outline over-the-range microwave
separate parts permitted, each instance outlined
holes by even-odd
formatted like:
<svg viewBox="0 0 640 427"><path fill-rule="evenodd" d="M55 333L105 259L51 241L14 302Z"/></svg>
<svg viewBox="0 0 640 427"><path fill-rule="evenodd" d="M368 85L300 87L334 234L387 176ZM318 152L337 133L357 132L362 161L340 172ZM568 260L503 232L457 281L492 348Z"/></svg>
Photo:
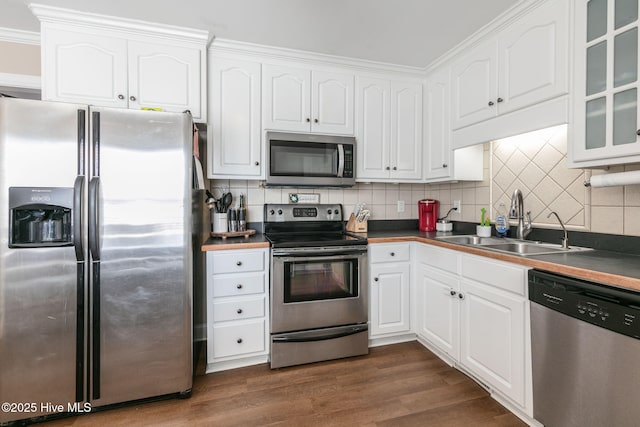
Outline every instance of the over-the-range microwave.
<svg viewBox="0 0 640 427"><path fill-rule="evenodd" d="M279 132L266 132L266 186L318 187L352 187L355 183L355 171L356 141L354 137L337 136L333 135L299 134Z"/></svg>

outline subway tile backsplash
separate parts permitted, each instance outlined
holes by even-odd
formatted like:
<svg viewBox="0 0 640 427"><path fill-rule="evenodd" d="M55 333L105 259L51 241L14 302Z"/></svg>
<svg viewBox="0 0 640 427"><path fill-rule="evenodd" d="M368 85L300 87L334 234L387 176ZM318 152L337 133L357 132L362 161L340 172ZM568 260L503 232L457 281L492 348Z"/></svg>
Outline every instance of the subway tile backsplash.
<svg viewBox="0 0 640 427"><path fill-rule="evenodd" d="M508 209L513 188L520 188L524 196L525 209L530 211L536 228L559 228L555 218L546 218L552 209L558 213L569 229L604 233L640 236L640 185L591 189L582 185L592 174L605 173L597 170L567 169L566 164L566 126L560 126L504 140L484 144L484 181L425 184L358 183L350 189L264 188L261 181L231 180L211 180L208 185L216 197L230 189L236 206L239 193L246 194L249 222L263 222L263 203L288 203L289 193L310 193L320 195L320 203L342 203L349 214L358 203L364 203L372 212L371 219L418 219L417 204L419 199L430 198L440 200L440 216L444 216L456 200L461 200L461 212L452 212L449 218L455 221L480 222L480 208L485 208L493 221L500 203L504 203ZM640 165L612 167L608 172L640 169ZM404 212L398 212L398 201L404 202Z"/></svg>

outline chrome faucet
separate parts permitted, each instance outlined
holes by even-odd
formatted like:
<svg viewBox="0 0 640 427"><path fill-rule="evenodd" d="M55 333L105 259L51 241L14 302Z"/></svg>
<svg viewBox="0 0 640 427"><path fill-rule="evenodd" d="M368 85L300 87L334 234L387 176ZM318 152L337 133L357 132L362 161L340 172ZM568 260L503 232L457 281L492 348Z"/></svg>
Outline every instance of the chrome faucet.
<svg viewBox="0 0 640 427"><path fill-rule="evenodd" d="M511 199L510 213L509 215L510 219L518 219L517 235L517 239L524 240L531 231L531 220L530 211L526 211L527 223L525 227L524 216L523 212L524 210L523 201L523 197L522 193L519 189L515 189Z"/></svg>
<svg viewBox="0 0 640 427"><path fill-rule="evenodd" d="M568 243L568 234L566 229L563 223L558 214L554 211L551 211L547 216L548 219L552 214L556 217L560 224L564 232L564 237L562 240L562 247L563 249L567 249L569 248Z"/></svg>

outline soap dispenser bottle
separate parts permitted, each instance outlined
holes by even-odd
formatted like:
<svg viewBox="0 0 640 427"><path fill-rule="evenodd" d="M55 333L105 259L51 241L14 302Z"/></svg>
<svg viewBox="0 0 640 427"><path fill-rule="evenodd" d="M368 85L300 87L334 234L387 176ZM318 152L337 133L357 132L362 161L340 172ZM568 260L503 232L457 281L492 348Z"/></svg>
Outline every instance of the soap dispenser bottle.
<svg viewBox="0 0 640 427"><path fill-rule="evenodd" d="M501 202L498 207L497 212L496 219L495 223L496 233L498 237L506 237L508 230L509 226L508 221L506 215L506 208L505 204Z"/></svg>

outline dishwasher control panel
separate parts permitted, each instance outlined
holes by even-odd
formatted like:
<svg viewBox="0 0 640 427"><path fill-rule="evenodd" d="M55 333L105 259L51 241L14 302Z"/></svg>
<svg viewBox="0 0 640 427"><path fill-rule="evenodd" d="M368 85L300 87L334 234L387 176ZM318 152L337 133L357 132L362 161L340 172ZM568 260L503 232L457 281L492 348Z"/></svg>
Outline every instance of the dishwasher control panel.
<svg viewBox="0 0 640 427"><path fill-rule="evenodd" d="M640 338L640 321L636 320L640 315L640 293L620 289L597 283L541 271L533 269L529 271L529 298L531 302L540 304L550 309L601 327L635 338Z"/></svg>

